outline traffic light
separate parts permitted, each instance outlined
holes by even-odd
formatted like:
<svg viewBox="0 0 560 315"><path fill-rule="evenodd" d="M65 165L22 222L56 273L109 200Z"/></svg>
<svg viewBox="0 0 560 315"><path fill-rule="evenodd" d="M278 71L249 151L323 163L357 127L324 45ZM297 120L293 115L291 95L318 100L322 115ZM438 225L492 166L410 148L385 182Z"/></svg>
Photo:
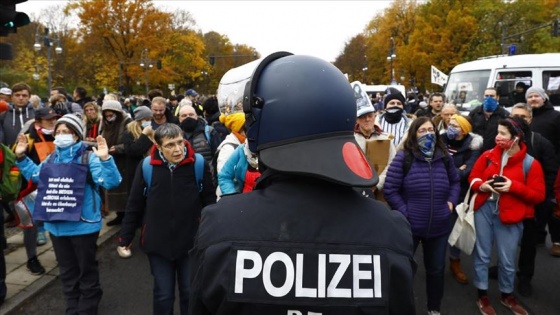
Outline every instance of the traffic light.
<svg viewBox="0 0 560 315"><path fill-rule="evenodd" d="M211 55L209 58L209 62L211 66L212 64L212 67L215 63L215 56Z"/></svg>
<svg viewBox="0 0 560 315"><path fill-rule="evenodd" d="M157 68L158 70L162 69L162 63L161 59L158 59L156 63Z"/></svg>
<svg viewBox="0 0 560 315"><path fill-rule="evenodd" d="M552 34L554 37L558 37L559 35L559 20L557 19L553 21L553 25Z"/></svg>
<svg viewBox="0 0 560 315"><path fill-rule="evenodd" d="M26 13L16 11L16 4L19 3L25 2L28 0L0 0L0 36L7 36L11 33L16 33L18 27L24 26L30 23L30 19Z"/></svg>

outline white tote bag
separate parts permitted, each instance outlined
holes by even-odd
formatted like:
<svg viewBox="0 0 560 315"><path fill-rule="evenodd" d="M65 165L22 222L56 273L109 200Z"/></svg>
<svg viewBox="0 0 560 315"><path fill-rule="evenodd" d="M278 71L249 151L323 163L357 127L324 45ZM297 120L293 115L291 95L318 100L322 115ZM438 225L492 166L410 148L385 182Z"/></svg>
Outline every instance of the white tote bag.
<svg viewBox="0 0 560 315"><path fill-rule="evenodd" d="M474 218L474 204L477 194L476 192L471 198L472 184L482 179L475 178L471 183L463 202L456 206L456 210L458 217L452 230L448 240L449 244L458 248L466 254L471 255L476 241L476 232Z"/></svg>

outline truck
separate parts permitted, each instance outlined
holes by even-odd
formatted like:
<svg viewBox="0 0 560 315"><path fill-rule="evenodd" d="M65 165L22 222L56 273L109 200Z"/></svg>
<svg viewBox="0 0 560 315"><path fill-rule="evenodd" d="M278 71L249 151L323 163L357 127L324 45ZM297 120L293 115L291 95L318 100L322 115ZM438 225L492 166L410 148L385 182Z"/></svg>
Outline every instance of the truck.
<svg viewBox="0 0 560 315"><path fill-rule="evenodd" d="M461 113L465 114L481 104L484 96L484 90L489 87L497 88L500 105L509 108L519 102L525 102L524 93L530 86L537 86L543 88L549 96L550 102L554 105L556 110L560 110L560 53L544 53L542 54L531 54L507 56L500 55L481 58L455 66L450 73L444 92L446 96L447 102L455 104Z"/></svg>

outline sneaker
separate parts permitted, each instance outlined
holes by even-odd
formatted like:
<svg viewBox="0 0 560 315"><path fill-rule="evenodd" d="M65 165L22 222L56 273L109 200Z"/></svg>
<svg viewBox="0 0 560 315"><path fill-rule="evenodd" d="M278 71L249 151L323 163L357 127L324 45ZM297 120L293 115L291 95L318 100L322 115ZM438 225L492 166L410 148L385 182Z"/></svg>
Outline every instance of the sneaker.
<svg viewBox="0 0 560 315"><path fill-rule="evenodd" d="M37 234L37 246L41 246L46 244L47 243L47 239L45 233L45 231L38 231Z"/></svg>
<svg viewBox="0 0 560 315"><path fill-rule="evenodd" d="M512 295L508 295L507 297L501 298L501 304L502 304L507 307L516 315L528 315L528 313L522 306L518 304L516 298Z"/></svg>
<svg viewBox="0 0 560 315"><path fill-rule="evenodd" d="M482 296L477 299L476 303L482 315L496 315L496 313L489 300L488 296Z"/></svg>
<svg viewBox="0 0 560 315"><path fill-rule="evenodd" d="M560 257L560 243L558 243L554 242L550 250L550 255L558 257Z"/></svg>
<svg viewBox="0 0 560 315"><path fill-rule="evenodd" d="M126 247L122 246L118 246L117 249L117 251L120 257L123 258L130 258L132 254L130 249Z"/></svg>
<svg viewBox="0 0 560 315"><path fill-rule="evenodd" d="M36 256L28 260L27 265L27 269L34 275L40 275L46 272L45 271L45 270L39 261Z"/></svg>
<svg viewBox="0 0 560 315"><path fill-rule="evenodd" d="M426 314L431 315L440 315L442 314L438 311L432 310L434 311L428 311L428 313Z"/></svg>

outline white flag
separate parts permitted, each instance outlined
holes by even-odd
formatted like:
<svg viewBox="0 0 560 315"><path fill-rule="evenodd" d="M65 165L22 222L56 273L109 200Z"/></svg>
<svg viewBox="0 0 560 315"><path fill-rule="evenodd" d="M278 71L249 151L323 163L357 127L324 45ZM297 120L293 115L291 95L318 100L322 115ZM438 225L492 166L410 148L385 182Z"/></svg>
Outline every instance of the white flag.
<svg viewBox="0 0 560 315"><path fill-rule="evenodd" d="M433 66L431 66L431 83L433 83L442 86L446 83L447 83L448 77L448 75L447 75Z"/></svg>

